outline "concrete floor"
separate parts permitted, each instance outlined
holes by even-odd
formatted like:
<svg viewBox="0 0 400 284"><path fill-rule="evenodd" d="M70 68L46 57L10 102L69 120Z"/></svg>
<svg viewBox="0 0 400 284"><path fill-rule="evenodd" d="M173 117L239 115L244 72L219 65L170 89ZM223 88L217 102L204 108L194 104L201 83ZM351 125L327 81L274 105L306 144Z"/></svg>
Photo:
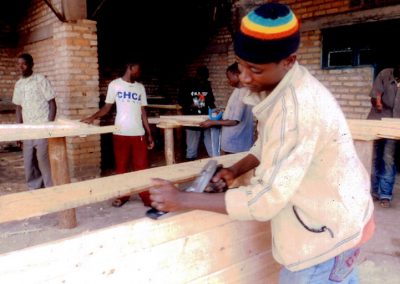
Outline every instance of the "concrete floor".
<svg viewBox="0 0 400 284"><path fill-rule="evenodd" d="M391 208L382 208L379 204L379 202L375 202L375 212L376 230L373 238L367 243L364 246L359 267L360 278L362 284L378 284L382 283L389 284L400 284L400 175L397 175L396 184L394 192L394 200L392 201Z"/></svg>

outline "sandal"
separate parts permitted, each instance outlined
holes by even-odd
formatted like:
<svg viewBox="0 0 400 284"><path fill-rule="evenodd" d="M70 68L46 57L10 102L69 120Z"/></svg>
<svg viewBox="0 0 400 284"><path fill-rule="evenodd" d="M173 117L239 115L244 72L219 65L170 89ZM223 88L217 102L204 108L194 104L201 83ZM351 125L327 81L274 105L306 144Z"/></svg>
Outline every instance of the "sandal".
<svg viewBox="0 0 400 284"><path fill-rule="evenodd" d="M383 208L390 208L390 200L388 199L383 199L381 200L380 201L380 206Z"/></svg>
<svg viewBox="0 0 400 284"><path fill-rule="evenodd" d="M128 202L130 197L129 196L125 196L123 197L117 198L112 202L112 206L115 207L121 207L127 202Z"/></svg>

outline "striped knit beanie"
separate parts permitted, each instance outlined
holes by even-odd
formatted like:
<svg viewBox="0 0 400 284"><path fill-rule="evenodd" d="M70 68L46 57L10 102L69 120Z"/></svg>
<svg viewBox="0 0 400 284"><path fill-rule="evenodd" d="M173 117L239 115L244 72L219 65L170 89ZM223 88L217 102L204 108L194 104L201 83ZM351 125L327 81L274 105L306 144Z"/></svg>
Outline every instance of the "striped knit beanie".
<svg viewBox="0 0 400 284"><path fill-rule="evenodd" d="M277 3L267 3L260 6L246 15L242 20L239 32L236 34L234 42L234 49L237 56L246 61L257 64L262 64L266 63L277 62L287 57L297 51L300 42L299 21L289 7L285 5Z"/></svg>

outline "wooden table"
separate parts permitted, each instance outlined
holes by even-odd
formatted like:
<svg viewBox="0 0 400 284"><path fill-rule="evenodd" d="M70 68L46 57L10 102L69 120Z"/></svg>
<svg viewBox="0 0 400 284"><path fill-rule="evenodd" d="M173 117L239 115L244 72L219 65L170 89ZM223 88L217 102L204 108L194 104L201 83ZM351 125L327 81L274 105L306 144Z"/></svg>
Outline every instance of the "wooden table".
<svg viewBox="0 0 400 284"><path fill-rule="evenodd" d="M184 126L195 127L199 127L200 123L208 119L208 115L176 115L172 116L159 116L157 123L157 127L164 130L164 148L166 163L168 165L175 163L174 138L174 134L173 133L174 129L179 128ZM181 139L181 136L179 135L178 139Z"/></svg>
<svg viewBox="0 0 400 284"><path fill-rule="evenodd" d="M94 134L108 133L116 130L116 126L110 126L100 127L70 120L58 120L56 121L38 125L22 124L4 124L0 125L0 142L48 138L49 159L50 161L52 178L55 186L69 183L71 182L69 174L67 154L65 137L72 136L84 136ZM58 226L61 228L74 228L77 224L76 220L75 209L69 209L58 213Z"/></svg>
<svg viewBox="0 0 400 284"><path fill-rule="evenodd" d="M368 171L371 172L372 165L373 145L374 140L377 140L383 138L400 139L400 119L393 119L385 118L381 120L370 120L348 119L347 121L349 125L356 149L359 157ZM168 165L175 163L173 129L184 126L198 127L201 122L207 120L209 116L203 115L196 116L190 115L176 115L172 116L161 116L152 122L157 123L157 127L164 129L165 156Z"/></svg>

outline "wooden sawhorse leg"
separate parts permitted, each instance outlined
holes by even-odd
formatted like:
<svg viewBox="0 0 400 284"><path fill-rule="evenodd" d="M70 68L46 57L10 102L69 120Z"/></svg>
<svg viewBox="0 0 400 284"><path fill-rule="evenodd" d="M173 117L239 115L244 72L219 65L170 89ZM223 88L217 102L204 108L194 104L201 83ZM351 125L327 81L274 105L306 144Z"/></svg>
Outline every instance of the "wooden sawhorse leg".
<svg viewBox="0 0 400 284"><path fill-rule="evenodd" d="M164 146L166 165L168 165L175 164L175 160L174 141L174 137L173 130L178 127L180 126L174 125L165 124L161 123L163 124L158 124L157 127L164 129Z"/></svg>
<svg viewBox="0 0 400 284"><path fill-rule="evenodd" d="M60 185L70 183L70 178L68 166L68 162L66 146L66 141L65 137L58 137L56 138L49 138L48 140L49 156L51 168L53 183L55 185ZM73 228L77 226L77 222L76 218L75 209L67 209L69 210L62 211L58 213L58 224L59 228L68 229ZM51 203L51 200L47 201Z"/></svg>

